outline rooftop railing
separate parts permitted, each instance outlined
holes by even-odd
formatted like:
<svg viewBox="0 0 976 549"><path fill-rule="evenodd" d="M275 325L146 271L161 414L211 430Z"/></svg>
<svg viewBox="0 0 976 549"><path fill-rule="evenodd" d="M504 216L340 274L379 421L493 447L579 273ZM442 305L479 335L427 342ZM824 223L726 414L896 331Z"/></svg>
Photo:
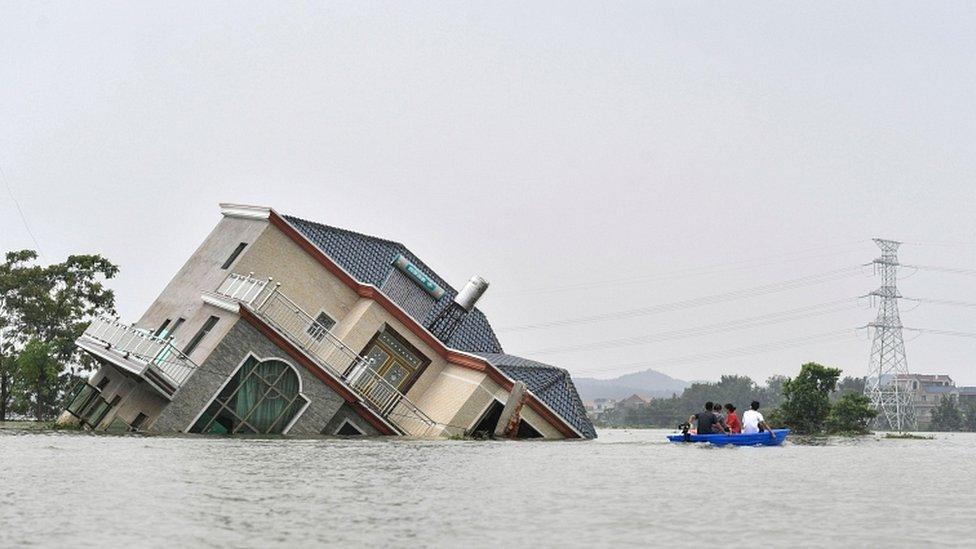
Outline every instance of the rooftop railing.
<svg viewBox="0 0 976 549"><path fill-rule="evenodd" d="M149 332L107 317L99 316L94 319L85 331L83 335L102 343L107 348L121 354L126 358L146 368L152 368L157 373L161 373L164 381L172 383L174 390L183 384L189 376L198 366L172 344L172 339L159 337Z"/></svg>
<svg viewBox="0 0 976 549"><path fill-rule="evenodd" d="M280 284L274 283L272 279L263 280L255 278L252 274L247 275L231 274L220 286L216 293L243 303L261 318L277 329L333 376L341 380L373 410L396 425L403 432L417 436L424 436L437 424L433 420L374 369L370 359L363 357L344 343L329 330L280 291Z"/></svg>

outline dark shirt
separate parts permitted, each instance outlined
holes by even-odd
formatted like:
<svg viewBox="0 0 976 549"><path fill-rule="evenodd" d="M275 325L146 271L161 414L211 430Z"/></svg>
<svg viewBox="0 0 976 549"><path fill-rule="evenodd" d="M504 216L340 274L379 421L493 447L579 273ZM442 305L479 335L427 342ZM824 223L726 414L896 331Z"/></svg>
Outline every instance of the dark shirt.
<svg viewBox="0 0 976 549"><path fill-rule="evenodd" d="M696 414L695 418L697 421L697 434L711 434L717 430L712 427L718 424L718 419L712 411L704 411Z"/></svg>

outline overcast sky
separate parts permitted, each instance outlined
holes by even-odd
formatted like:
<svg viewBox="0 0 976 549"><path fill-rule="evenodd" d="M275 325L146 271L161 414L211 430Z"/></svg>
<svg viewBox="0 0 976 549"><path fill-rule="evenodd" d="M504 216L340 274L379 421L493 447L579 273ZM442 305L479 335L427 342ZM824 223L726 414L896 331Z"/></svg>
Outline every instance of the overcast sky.
<svg viewBox="0 0 976 549"><path fill-rule="evenodd" d="M610 377L649 366L681 379L715 379L722 373L793 374L804 361L819 361L862 376L868 368L869 340L854 328L872 320L870 302L853 300L878 286L870 268L852 269L876 257L875 236L919 243L902 247L903 263L976 269L976 3L696 3L688 2L268 3L1 2L0 7L0 165L47 262L80 252L103 253L123 269L114 286L123 319L135 320L219 220L218 202L248 203L403 242L458 288L474 273L492 282L482 304L507 351L566 367L576 375ZM909 363L913 371L951 374L959 383L976 384L976 338L906 334ZM900 286L906 296L976 303L976 277L920 270ZM905 302L905 325L976 333L976 307ZM34 247L9 193L0 188L0 249ZM763 316L752 328L731 330L719 323ZM835 271L783 291L780 282ZM734 300L728 292L767 287Z"/></svg>

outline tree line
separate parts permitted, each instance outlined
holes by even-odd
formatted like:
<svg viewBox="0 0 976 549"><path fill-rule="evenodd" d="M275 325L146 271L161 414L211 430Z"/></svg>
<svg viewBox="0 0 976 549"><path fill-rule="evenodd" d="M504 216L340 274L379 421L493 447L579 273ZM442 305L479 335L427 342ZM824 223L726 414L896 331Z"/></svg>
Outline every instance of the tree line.
<svg viewBox="0 0 976 549"><path fill-rule="evenodd" d="M976 402L962 402L950 395L943 395L938 405L932 410L929 430L942 432L965 431L971 432L976 431Z"/></svg>
<svg viewBox="0 0 976 549"><path fill-rule="evenodd" d="M91 358L81 353L74 344L95 315L115 313L115 295L103 282L118 274L118 267L99 255L72 255L62 262L44 266L37 263L38 255L33 249L7 252L0 268L0 422L14 414L39 420L51 420L60 412L64 392L79 379L79 374L91 370L94 365Z"/></svg>
<svg viewBox="0 0 976 549"><path fill-rule="evenodd" d="M718 382L695 382L678 395L662 399L653 399L644 405L629 409L614 409L596 423L606 426L649 427L672 428L687 420L689 415L700 410L705 402L733 403L741 414L754 399L760 401L763 413L771 425L788 427L798 434L816 434L839 433L863 434L869 432L869 426L876 413L871 407L869 398L863 395L864 378L841 377L842 370L808 362L795 377L775 376L768 378L764 385L759 385L748 376L723 375Z"/></svg>

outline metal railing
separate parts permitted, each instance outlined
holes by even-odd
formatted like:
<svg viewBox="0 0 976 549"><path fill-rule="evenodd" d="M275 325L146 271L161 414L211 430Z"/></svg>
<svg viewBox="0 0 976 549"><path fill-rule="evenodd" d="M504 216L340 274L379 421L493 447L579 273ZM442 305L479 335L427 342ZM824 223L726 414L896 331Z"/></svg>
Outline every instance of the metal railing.
<svg viewBox="0 0 976 549"><path fill-rule="evenodd" d="M247 275L243 275L232 273L223 281L216 291L218 294L249 304L253 303L261 294L265 288L272 285L272 279L263 279L255 278L253 272Z"/></svg>
<svg viewBox="0 0 976 549"><path fill-rule="evenodd" d="M275 284L272 279L264 281L254 278L253 274L246 275L231 274L218 288L217 293L242 302L261 318L280 331L333 376L343 381L372 409L408 434L419 436L425 436L437 424L433 420L373 368L371 362L346 345L329 330L280 291L280 284Z"/></svg>
<svg viewBox="0 0 976 549"><path fill-rule="evenodd" d="M102 343L108 348L122 354L127 358L148 368L151 367L163 375L165 380L172 382L175 389L183 384L190 375L197 367L187 356L173 346L171 338L161 338L145 330L133 327L111 318L101 316L95 318L83 334Z"/></svg>

